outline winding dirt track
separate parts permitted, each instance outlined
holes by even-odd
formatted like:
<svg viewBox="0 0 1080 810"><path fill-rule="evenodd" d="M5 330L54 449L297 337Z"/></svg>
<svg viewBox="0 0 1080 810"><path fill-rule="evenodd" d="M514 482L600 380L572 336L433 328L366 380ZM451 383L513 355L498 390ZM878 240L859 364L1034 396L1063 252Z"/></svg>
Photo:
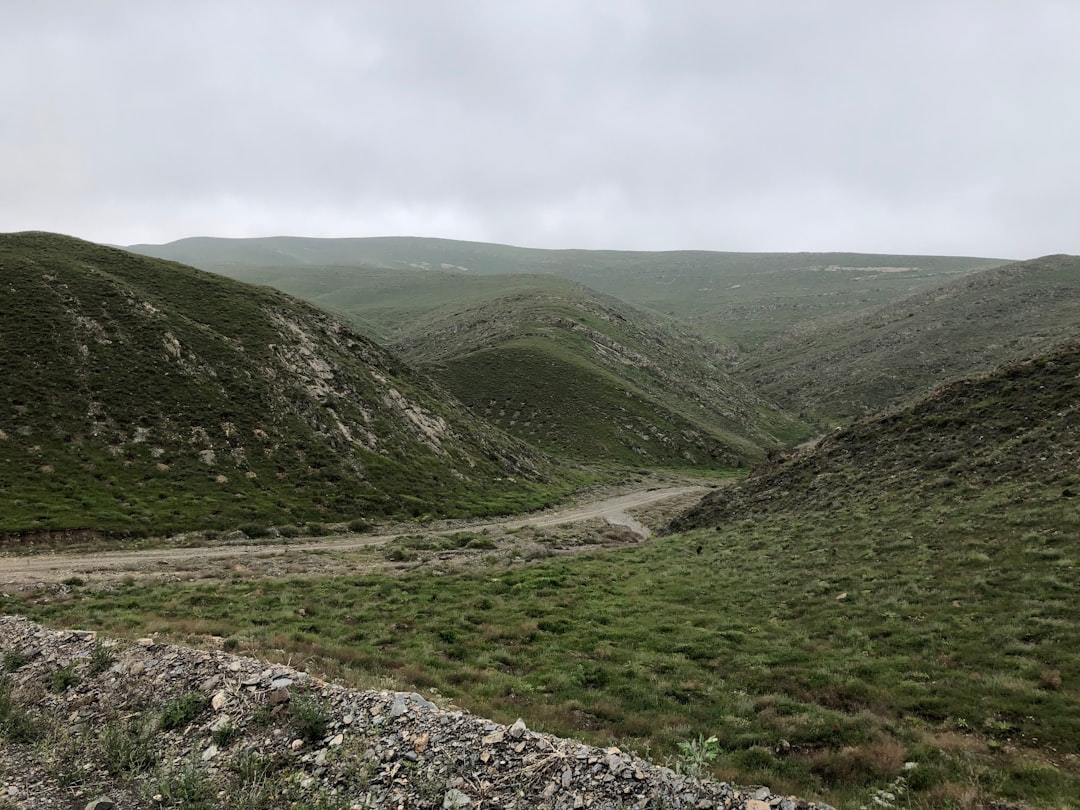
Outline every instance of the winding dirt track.
<svg viewBox="0 0 1080 810"><path fill-rule="evenodd" d="M399 537L416 534L418 529L393 533L355 536L349 535L310 541L280 540L251 544L113 551L90 553L23 555L0 557L0 584L23 584L61 581L71 576L104 573L114 576L130 571L145 570L147 566L177 564L196 560L201 563L232 558L252 559L286 555L295 552L346 552L384 544ZM666 500L707 491L706 487L682 486L643 489L593 502L503 521L458 523L452 528L435 530L421 529L426 534L445 535L488 528L514 529L524 527L548 527L599 519L627 527L644 538L650 535L649 529L628 514L629 510L638 509Z"/></svg>

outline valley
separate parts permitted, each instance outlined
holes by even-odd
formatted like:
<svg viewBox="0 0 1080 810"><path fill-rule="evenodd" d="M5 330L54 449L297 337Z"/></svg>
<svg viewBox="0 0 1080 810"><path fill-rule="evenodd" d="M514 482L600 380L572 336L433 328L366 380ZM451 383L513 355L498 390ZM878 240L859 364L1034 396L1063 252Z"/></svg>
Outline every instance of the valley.
<svg viewBox="0 0 1080 810"><path fill-rule="evenodd" d="M416 551L437 550L442 562L478 564L479 559L497 557L511 560L540 551L543 556L646 541L652 530L632 515L657 505L675 503L683 510L709 489L701 486L651 487L501 522L446 521L439 527L424 525L398 526L390 533L352 534L315 539L266 538L254 544L245 536L238 540L221 540L209 546L201 537L198 545L185 545L183 536L172 546L133 550L51 553L30 553L17 548L0 557L0 588L16 589L76 581L93 582L96 588L127 579L152 579L202 581L226 579L339 575L393 569L415 570ZM521 530L560 527L569 524L587 524L581 532L547 533ZM390 554L380 548L404 539ZM452 539L449 545L442 544L443 537ZM397 555L409 560L394 560Z"/></svg>
<svg viewBox="0 0 1080 810"><path fill-rule="evenodd" d="M232 650L354 687L431 694L484 717L622 750L706 776L843 808L860 806L1016 810L1080 807L1080 508L1080 258L1057 255L1028 260L857 254L556 251L429 239L198 239L119 250L46 233L0 234L0 609L47 625ZM24 676L11 701L32 700L35 687Z"/></svg>

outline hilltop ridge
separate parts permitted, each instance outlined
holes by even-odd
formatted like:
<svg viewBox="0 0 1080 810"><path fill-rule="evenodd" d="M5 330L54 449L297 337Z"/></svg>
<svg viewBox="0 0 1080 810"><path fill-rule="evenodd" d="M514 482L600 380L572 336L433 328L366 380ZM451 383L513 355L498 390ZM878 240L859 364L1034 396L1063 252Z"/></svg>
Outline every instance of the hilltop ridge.
<svg viewBox="0 0 1080 810"><path fill-rule="evenodd" d="M869 309L795 326L758 348L732 369L738 379L785 405L838 417L860 417L919 395L944 382L993 369L1001 363L1019 360L1080 336L1080 256L1053 255L979 271Z"/></svg>

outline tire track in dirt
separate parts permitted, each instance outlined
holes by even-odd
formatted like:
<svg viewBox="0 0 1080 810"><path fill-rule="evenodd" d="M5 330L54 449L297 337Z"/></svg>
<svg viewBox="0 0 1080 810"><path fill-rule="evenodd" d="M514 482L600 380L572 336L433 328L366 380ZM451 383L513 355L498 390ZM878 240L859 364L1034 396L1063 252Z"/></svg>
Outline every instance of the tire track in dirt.
<svg viewBox="0 0 1080 810"><path fill-rule="evenodd" d="M149 567L182 564L186 562L210 563L235 558L265 558L305 552L348 552L385 544L398 538L415 534L419 531L415 528L408 531L360 536L348 535L309 541L286 540L207 547L188 547L73 553L22 554L0 557L0 584L20 585L59 582L72 577L100 573L115 577L127 572L144 571ZM502 521L481 521L456 524L453 528L419 530L426 534L443 535L487 529L511 530L524 527L550 527L601 519L613 524L624 526L645 539L650 536L650 529L632 517L629 512L667 500L708 491L707 487L695 486L652 487L592 502Z"/></svg>

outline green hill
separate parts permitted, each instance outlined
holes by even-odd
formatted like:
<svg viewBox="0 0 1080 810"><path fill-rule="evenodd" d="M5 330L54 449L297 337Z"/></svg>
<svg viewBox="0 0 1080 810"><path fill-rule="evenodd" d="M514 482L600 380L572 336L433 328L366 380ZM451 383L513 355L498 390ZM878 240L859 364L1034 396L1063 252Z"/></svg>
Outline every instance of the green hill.
<svg viewBox="0 0 1080 810"><path fill-rule="evenodd" d="M833 418L861 416L915 396L949 380L989 370L1003 362L1014 361L1080 336L1080 257L1056 255L977 272L933 288L849 316L808 323L791 329L758 349L735 369L740 380L791 408L813 410Z"/></svg>
<svg viewBox="0 0 1080 810"><path fill-rule="evenodd" d="M728 468L763 458L765 448L807 435L801 424L731 379L721 368L731 359L729 351L672 323L576 284L540 278L534 288L493 296L477 304L439 309L430 320L413 326L394 346L437 379L474 410L508 432L555 455L583 462L613 462L632 465Z"/></svg>
<svg viewBox="0 0 1080 810"><path fill-rule="evenodd" d="M1004 259L840 253L749 253L698 251L645 252L593 250L543 250L484 243L409 237L326 239L279 237L252 239L221 239L197 237L160 245L133 245L132 251L180 261L237 278L278 286L308 299L314 290L307 280L321 268L362 267L412 271L467 273L471 275L542 274L573 280L628 302L680 318L711 337L749 350L790 325L879 304L972 271L1003 264Z"/></svg>
<svg viewBox="0 0 1080 810"><path fill-rule="evenodd" d="M84 529L137 533L234 526L245 521L280 523L349 519L388 514L460 514L501 511L543 500L549 468L540 456L478 419L410 367L331 316L276 291L249 286L191 268L55 235L25 233L0 235L0 470L0 532Z"/></svg>
<svg viewBox="0 0 1080 810"><path fill-rule="evenodd" d="M1080 343L981 376L951 383L901 410L872 417L834 433L814 447L764 466L742 482L714 492L672 526L684 547L697 547L697 567L740 583L737 597L714 606L731 629L744 632L752 622L769 648L752 689L802 704L785 712L841 711L851 723L867 722L860 746L893 746L901 760L917 761L917 770L904 774L915 806L1073 807L1080 792L1080 770L1077 766L1080 712ZM744 652L756 646L749 639L736 642L730 654L750 668ZM769 743L790 724L788 717L773 717ZM852 756L871 768L869 755Z"/></svg>

